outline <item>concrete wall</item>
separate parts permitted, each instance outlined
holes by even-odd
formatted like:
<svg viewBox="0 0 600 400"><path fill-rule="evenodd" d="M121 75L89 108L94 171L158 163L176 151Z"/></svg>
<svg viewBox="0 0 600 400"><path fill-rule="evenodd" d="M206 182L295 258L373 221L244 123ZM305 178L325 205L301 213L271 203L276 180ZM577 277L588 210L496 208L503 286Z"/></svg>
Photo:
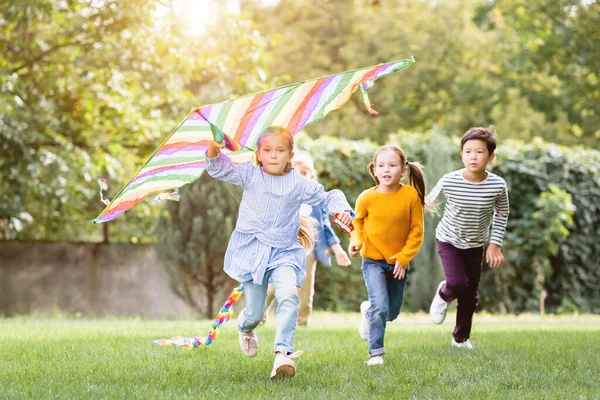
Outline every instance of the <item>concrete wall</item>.
<svg viewBox="0 0 600 400"><path fill-rule="evenodd" d="M80 313L85 316L139 316L151 318L190 316L191 312L185 304L171 292L166 274L153 246L148 245L39 242L0 241L0 314L7 316L18 314L47 313L55 309L71 313Z"/></svg>

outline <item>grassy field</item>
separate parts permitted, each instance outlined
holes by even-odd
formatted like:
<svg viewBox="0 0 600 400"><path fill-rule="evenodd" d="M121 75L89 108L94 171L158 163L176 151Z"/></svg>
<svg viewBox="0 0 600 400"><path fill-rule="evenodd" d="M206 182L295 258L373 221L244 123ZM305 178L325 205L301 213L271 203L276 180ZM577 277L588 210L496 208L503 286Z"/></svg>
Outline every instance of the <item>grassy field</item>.
<svg viewBox="0 0 600 400"><path fill-rule="evenodd" d="M473 351L450 348L453 315L441 326L431 325L425 315L408 315L390 324L386 338L387 354L384 367L365 367L367 344L357 336L358 314L339 314L317 313L312 327L298 329L294 346L306 352L297 362L297 376L289 380L279 381L268 380L273 360L272 348L275 326L274 320L257 330L261 346L258 357L245 358L239 351L235 321L225 325L216 341L209 347L187 350L159 346L152 343L153 339L184 335L206 334L211 321L155 321L111 319L89 320L67 319L0 319L0 399L58 398L62 399L95 398L144 399L161 398L312 399L414 398L421 399L600 399L600 316L564 317L491 317L477 314L472 335Z"/></svg>

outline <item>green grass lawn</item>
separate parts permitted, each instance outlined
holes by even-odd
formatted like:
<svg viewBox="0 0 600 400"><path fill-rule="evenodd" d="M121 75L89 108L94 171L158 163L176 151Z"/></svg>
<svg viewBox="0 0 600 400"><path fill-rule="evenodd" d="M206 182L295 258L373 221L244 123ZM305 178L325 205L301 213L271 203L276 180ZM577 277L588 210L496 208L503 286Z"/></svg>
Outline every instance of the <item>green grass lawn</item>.
<svg viewBox="0 0 600 400"><path fill-rule="evenodd" d="M600 317L490 317L476 315L471 341L476 348L472 351L450 348L453 315L441 326L430 325L424 315L407 315L390 324L387 332L385 366L365 367L367 345L357 334L358 314L317 313L312 327L299 329L296 334L295 347L306 352L297 362L297 376L289 380L277 381L268 380L273 360L274 319L257 330L261 347L257 358L245 358L238 348L235 320L224 326L215 342L208 347L189 350L158 346L152 343L153 339L184 335L205 335L210 326L210 321L155 321L110 319L90 320L65 319L49 320L20 318L0 320L0 399L59 398L63 399L92 398L241 398L360 399L364 398L471 399L475 398L562 399L600 399Z"/></svg>

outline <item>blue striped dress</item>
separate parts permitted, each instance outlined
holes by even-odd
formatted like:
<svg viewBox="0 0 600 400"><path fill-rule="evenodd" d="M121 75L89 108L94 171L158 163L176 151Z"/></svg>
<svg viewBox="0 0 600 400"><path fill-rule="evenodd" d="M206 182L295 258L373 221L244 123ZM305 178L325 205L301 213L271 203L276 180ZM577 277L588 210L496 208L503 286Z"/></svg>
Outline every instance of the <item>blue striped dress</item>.
<svg viewBox="0 0 600 400"><path fill-rule="evenodd" d="M346 211L353 212L344 195L340 190L325 191L322 185L315 181L303 177L292 168L284 176L276 176L266 173L261 166L255 166L250 162L233 164L229 157L219 152L218 157L210 158L206 157L206 169L209 175L220 180L241 186L244 190L239 210L238 220L229 242L224 261L224 271L234 279L240 282L252 281L257 284L262 284L265 272L281 265L289 265L295 267L297 279L296 286L301 287L306 275L305 251L298 241L300 207L303 203L324 209L331 214Z"/></svg>

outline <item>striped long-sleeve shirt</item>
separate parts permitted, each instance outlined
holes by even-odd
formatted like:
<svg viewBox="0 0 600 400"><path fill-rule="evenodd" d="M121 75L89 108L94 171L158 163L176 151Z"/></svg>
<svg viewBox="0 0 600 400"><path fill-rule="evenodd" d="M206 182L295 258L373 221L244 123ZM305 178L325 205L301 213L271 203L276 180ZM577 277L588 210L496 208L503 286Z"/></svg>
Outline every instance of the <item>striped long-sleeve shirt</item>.
<svg viewBox="0 0 600 400"><path fill-rule="evenodd" d="M342 192L338 190L326 192L321 184L302 176L292 168L284 176L275 176L264 172L263 168L248 162L233 164L229 157L221 153L215 158L206 158L207 171L212 177L241 186L244 190L240 204L238 220L229 242L225 257L225 273L240 282L252 281L261 285L266 271L281 265L288 265L295 268L297 276L297 287L301 286L306 276L305 251L298 241L300 208L303 203L323 209L330 214L346 211L354 213Z"/></svg>
<svg viewBox="0 0 600 400"><path fill-rule="evenodd" d="M439 204L445 197L446 203L444 214L436 230L436 240L449 243L458 248L463 249L485 246L489 236L490 243L501 246L502 244L509 213L509 203L506 183L501 177L489 172L487 178L480 182L471 182L465 179L463 175L464 168L444 175L426 198L426 203L432 205ZM490 238L490 224L492 229Z"/></svg>

